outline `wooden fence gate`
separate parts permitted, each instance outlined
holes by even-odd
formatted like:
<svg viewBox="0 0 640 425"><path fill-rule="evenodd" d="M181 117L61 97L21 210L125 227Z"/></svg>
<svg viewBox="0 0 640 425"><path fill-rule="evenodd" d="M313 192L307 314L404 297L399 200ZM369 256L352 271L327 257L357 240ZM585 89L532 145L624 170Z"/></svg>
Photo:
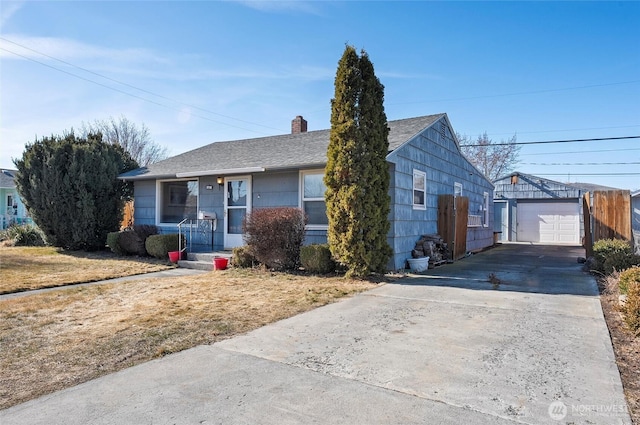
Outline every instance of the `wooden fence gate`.
<svg viewBox="0 0 640 425"><path fill-rule="evenodd" d="M468 219L468 211L469 201L467 197L448 195L439 195L438 202L438 233L448 245L453 257L452 260L457 260L463 257L466 253L466 246Z"/></svg>
<svg viewBox="0 0 640 425"><path fill-rule="evenodd" d="M626 190L612 190L608 191L594 191L592 196L588 192L584 195L583 202L583 209L585 229L585 238L584 243L587 256L592 255L592 244L603 239L620 239L632 242L631 209L631 200L630 191Z"/></svg>

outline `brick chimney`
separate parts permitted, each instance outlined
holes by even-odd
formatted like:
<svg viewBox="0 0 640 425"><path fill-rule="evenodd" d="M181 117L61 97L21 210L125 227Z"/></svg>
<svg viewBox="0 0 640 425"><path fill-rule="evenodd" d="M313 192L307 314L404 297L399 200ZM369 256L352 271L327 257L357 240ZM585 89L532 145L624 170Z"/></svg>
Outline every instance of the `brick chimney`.
<svg viewBox="0 0 640 425"><path fill-rule="evenodd" d="M307 122L301 115L295 117L292 121L291 126L291 133L293 134L297 134L305 132L307 132Z"/></svg>

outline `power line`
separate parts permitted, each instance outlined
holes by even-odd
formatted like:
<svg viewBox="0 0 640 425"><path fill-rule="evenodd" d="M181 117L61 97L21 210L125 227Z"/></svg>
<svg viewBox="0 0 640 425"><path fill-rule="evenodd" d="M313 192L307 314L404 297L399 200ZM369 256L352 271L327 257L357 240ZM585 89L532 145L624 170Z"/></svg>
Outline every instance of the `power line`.
<svg viewBox="0 0 640 425"><path fill-rule="evenodd" d="M527 131L498 132L486 133L490 136L507 135L513 135L545 133L565 132L574 131L584 131L612 129L631 128L635 128L640 127L640 125L626 125L624 126L617 126L597 127L585 128L563 129L549 130ZM483 132L477 133L482 134Z"/></svg>
<svg viewBox="0 0 640 425"><path fill-rule="evenodd" d="M581 142L601 141L610 140L638 139L640 136L622 136L620 137L607 137L601 138L579 139L560 140L544 141L519 142L507 143L500 143L478 144L467 144L461 146L463 147L475 147L502 146L521 145L544 144L568 143Z"/></svg>
<svg viewBox="0 0 640 425"><path fill-rule="evenodd" d="M563 176L567 175L574 176L629 176L640 175L640 173L570 173L540 174L536 173L536 175L541 176Z"/></svg>
<svg viewBox="0 0 640 425"><path fill-rule="evenodd" d="M604 162L598 163L594 162L586 163L534 163L520 162L520 164L525 165L553 166L588 166L611 165L636 165L640 164L640 162Z"/></svg>
<svg viewBox="0 0 640 425"><path fill-rule="evenodd" d="M225 118L244 123L279 131L283 130L272 127L240 119L225 115L203 108L176 100L135 86L112 78L46 54L0 36L0 39L30 51L72 67L116 83L157 97L166 100L188 107ZM176 110L177 109L118 89L72 73L10 50L4 47L0 47L0 49L15 55L80 79L123 94L164 107ZM219 121L212 120L192 113L191 115L221 124L261 134L266 134L241 127L236 126Z"/></svg>
<svg viewBox="0 0 640 425"><path fill-rule="evenodd" d="M598 84L579 86L554 89L547 89L541 90L499 94L457 98L441 99L437 99L422 101L399 102L389 103L389 105L418 104L424 103L452 101L471 100L504 97L526 95L547 93L565 91L584 89L590 88L605 87L616 85L635 84L640 82L640 80L633 80L628 81Z"/></svg>
<svg viewBox="0 0 640 425"><path fill-rule="evenodd" d="M630 148L626 149L614 149L592 150L575 151L553 152L531 153L518 154L521 156L536 155L547 155L554 154L552 155L561 154L577 154L590 153L609 152L632 151L636 151L640 150L640 148Z"/></svg>

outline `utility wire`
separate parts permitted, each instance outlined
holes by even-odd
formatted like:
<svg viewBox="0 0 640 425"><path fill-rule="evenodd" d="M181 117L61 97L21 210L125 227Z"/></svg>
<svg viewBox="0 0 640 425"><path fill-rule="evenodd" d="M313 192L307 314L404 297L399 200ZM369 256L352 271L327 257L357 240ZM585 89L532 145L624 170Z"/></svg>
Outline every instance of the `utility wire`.
<svg viewBox="0 0 640 425"><path fill-rule="evenodd" d="M577 154L590 153L609 152L632 151L636 151L640 150L640 148L630 148L626 149L614 149L592 150L575 151L553 152L531 153L518 154L521 156L540 155L547 155L554 154L552 155L561 154Z"/></svg>
<svg viewBox="0 0 640 425"><path fill-rule="evenodd" d="M639 140L640 136L622 136L620 137L605 137L601 138L579 139L562 140L542 141L521 142L505 143L472 144L466 144L460 146L462 147L477 147L502 146L521 145L544 144L568 143L581 142L601 141L610 140L638 139Z"/></svg>
<svg viewBox="0 0 640 425"><path fill-rule="evenodd" d="M135 86L98 73L46 54L0 36L0 39L53 60L57 61L66 65L105 79L159 98L201 111L228 119L277 131L283 131L283 130L217 113L213 111L173 99ZM75 77L98 85L102 87L116 91L157 105L175 109L148 99L137 96L132 94L80 76L39 61L29 57L10 50L4 47L0 47L0 49L29 60ZM210 121L226 125L237 128L255 132L249 129L228 124L218 121L210 120ZM198 115L190 114L197 117L207 119L207 118Z"/></svg>
<svg viewBox="0 0 640 425"><path fill-rule="evenodd" d="M640 162L604 162L598 163L594 162L586 163L550 163L520 162L521 165L528 165L551 166L587 166L610 165L636 165L640 164Z"/></svg>
<svg viewBox="0 0 640 425"><path fill-rule="evenodd" d="M617 82L598 84L579 86L554 89L550 89L531 91L498 94L492 95L485 95L469 97L437 99L424 101L394 102L388 104L390 105L417 104L425 103L470 100L504 97L526 95L547 93L565 91L584 89L590 88L605 87L617 85L633 84L640 83L640 80L632 80L630 81Z"/></svg>
<svg viewBox="0 0 640 425"><path fill-rule="evenodd" d="M566 129L549 130L529 131L524 131L502 132L496 132L486 133L490 136L509 135L515 135L544 133L567 132L572 131L601 130L610 129L631 128L635 128L640 127L640 125L626 125L624 126L618 126L596 127L588 128Z"/></svg>
<svg viewBox="0 0 640 425"><path fill-rule="evenodd" d="M564 176L568 175L575 176L629 176L640 175L640 173L566 173L544 174L540 174L536 173L536 175L541 176Z"/></svg>

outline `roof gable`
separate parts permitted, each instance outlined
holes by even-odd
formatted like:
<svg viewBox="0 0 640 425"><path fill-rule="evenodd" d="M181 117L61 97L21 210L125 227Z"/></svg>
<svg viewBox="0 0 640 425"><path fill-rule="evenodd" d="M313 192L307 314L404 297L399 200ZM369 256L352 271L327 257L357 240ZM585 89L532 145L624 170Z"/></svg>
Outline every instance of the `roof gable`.
<svg viewBox="0 0 640 425"><path fill-rule="evenodd" d="M512 199L554 199L577 198L587 191L579 187L524 173L518 172L513 173L495 180L494 181L495 190L494 195L497 198Z"/></svg>
<svg viewBox="0 0 640 425"><path fill-rule="evenodd" d="M119 178L131 180L170 178L202 175L229 174L254 171L318 167L326 165L330 129L290 134L232 141L217 142L186 152L151 165L122 174ZM393 151L420 132L431 125L446 114L438 114L399 120L389 121L389 150Z"/></svg>

